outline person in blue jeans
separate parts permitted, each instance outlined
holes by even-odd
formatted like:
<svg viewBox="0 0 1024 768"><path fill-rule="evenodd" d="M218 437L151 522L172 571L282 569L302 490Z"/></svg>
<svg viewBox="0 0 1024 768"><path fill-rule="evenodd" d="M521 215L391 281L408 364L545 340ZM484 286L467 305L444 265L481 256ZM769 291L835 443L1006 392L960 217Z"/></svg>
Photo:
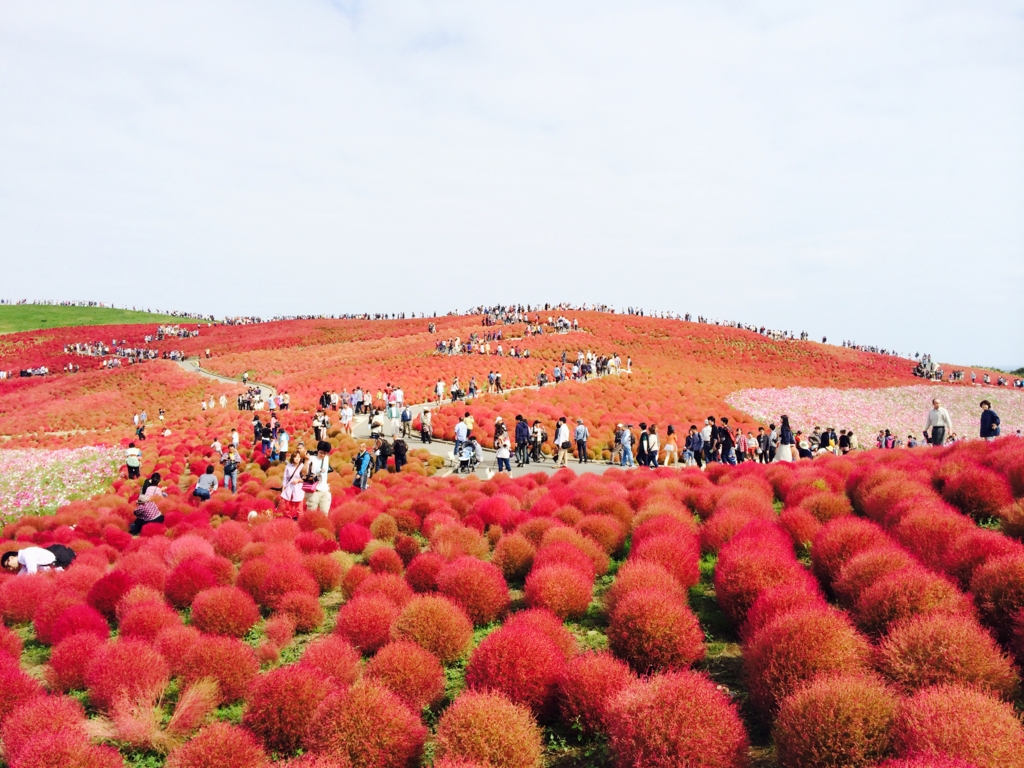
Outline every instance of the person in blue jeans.
<svg viewBox="0 0 1024 768"><path fill-rule="evenodd" d="M218 481L214 473L214 469L213 465L208 465L205 472L198 480L192 495L203 500L209 500L213 492L217 491L218 485Z"/></svg>
<svg viewBox="0 0 1024 768"><path fill-rule="evenodd" d="M626 425L622 433L622 438L621 442L622 450L622 456L620 466L627 467L634 467L632 448L633 439L631 431L631 425Z"/></svg>

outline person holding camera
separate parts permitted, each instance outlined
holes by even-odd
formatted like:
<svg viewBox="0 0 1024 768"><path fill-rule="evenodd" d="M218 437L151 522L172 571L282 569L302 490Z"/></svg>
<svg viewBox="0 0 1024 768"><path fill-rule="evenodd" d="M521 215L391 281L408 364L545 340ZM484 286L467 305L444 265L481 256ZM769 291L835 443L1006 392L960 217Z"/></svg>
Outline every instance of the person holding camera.
<svg viewBox="0 0 1024 768"><path fill-rule="evenodd" d="M311 511L317 510L327 514L330 510L332 497L328 482L328 475L331 470L329 463L329 454L332 448L329 442L322 440L317 443L317 453L309 457L302 487L305 494L306 510Z"/></svg>

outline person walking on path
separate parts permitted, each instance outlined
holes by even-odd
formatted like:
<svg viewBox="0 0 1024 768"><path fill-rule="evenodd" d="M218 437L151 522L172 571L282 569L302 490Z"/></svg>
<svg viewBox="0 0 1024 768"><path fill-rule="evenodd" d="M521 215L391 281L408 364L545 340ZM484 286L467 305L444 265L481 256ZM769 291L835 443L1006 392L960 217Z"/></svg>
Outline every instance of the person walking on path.
<svg viewBox="0 0 1024 768"><path fill-rule="evenodd" d="M651 424L648 430L647 451L648 458L647 465L652 468L656 468L660 465L658 464L660 449L660 441L657 432L657 428L656 424Z"/></svg>
<svg viewBox="0 0 1024 768"><path fill-rule="evenodd" d="M428 444L432 442L432 413L430 408L424 408L421 414L421 443Z"/></svg>
<svg viewBox="0 0 1024 768"><path fill-rule="evenodd" d="M499 416L496 421L494 430L495 434L494 446L496 454L498 472L511 472L511 441L508 434L508 431L503 422L501 417Z"/></svg>
<svg viewBox="0 0 1024 768"><path fill-rule="evenodd" d="M934 446L940 447L944 445L947 434L952 433L952 425L950 416L946 408L942 407L939 400L937 398L932 401L933 408L928 413L924 434L925 438Z"/></svg>
<svg viewBox="0 0 1024 768"><path fill-rule="evenodd" d="M557 462L558 466L562 467L566 466L566 456L571 445L566 416L559 419L555 435L555 442L557 449Z"/></svg>
<svg viewBox="0 0 1024 768"><path fill-rule="evenodd" d="M577 425L575 429L575 439L577 450L577 455L578 463L589 463L589 458L587 452L587 444L589 437L589 432L582 419L577 419Z"/></svg>
<svg viewBox="0 0 1024 768"><path fill-rule="evenodd" d="M632 425L628 424L624 427L621 437L622 454L620 466L632 468L634 464L632 448L633 442L633 438L631 430Z"/></svg>
<svg viewBox="0 0 1024 768"><path fill-rule="evenodd" d="M464 417L459 420L454 429L454 435L455 439L454 452L457 457L461 449L467 440L469 435L469 430Z"/></svg>
<svg viewBox="0 0 1024 768"><path fill-rule="evenodd" d="M993 440L1000 435L1000 420L998 415L992 408L990 401L984 400L979 404L982 409L980 420L980 437L989 441Z"/></svg>
<svg viewBox="0 0 1024 768"><path fill-rule="evenodd" d="M289 456L282 479L281 510L282 514L294 520L298 518L304 496L302 487L305 470L302 456L297 450Z"/></svg>
<svg viewBox="0 0 1024 768"><path fill-rule="evenodd" d="M404 439L399 437L393 441L392 449L395 461L395 469L396 473L400 473L402 469L408 462L407 456L408 450L408 446Z"/></svg>
<svg viewBox="0 0 1024 768"><path fill-rule="evenodd" d="M521 467L529 464L529 460L530 428L525 418L520 414L515 417L515 450L517 467Z"/></svg>
<svg viewBox="0 0 1024 768"><path fill-rule="evenodd" d="M648 452L649 454L649 435L646 422L640 422L639 426L641 430L639 435L635 457L638 466L647 466L649 461Z"/></svg>
<svg viewBox="0 0 1024 768"><path fill-rule="evenodd" d="M128 475L128 479L136 479L140 477L141 471L141 460L142 456L141 452L136 446L134 442L131 442L126 450L126 464Z"/></svg>
<svg viewBox="0 0 1024 768"><path fill-rule="evenodd" d="M326 514L330 511L331 499L332 495L328 483L328 475L330 471L329 456L332 447L330 443L325 441L318 441L316 454L309 458L307 468L307 480L315 483L314 489L306 494L306 509L310 511L319 511Z"/></svg>
<svg viewBox="0 0 1024 768"><path fill-rule="evenodd" d="M360 492L366 489L369 477L372 460L365 443L360 443L360 449L354 461L355 475L353 486Z"/></svg>
<svg viewBox="0 0 1024 768"><path fill-rule="evenodd" d="M679 450L678 443L678 439L676 435L674 426L670 424L667 428L666 440L662 450L665 452L664 466L677 466L679 460L678 456Z"/></svg>
<svg viewBox="0 0 1024 768"><path fill-rule="evenodd" d="M796 442L787 415L782 415L781 420L781 425L779 429L779 445L775 453L773 461L792 463L796 457L794 455Z"/></svg>

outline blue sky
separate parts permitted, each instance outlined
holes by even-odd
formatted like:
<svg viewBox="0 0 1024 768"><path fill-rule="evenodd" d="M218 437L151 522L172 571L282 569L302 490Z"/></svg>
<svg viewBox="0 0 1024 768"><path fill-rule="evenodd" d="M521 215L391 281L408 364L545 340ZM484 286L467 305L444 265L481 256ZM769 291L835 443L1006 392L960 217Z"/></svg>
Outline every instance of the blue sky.
<svg viewBox="0 0 1024 768"><path fill-rule="evenodd" d="M0 257L4 298L78 298L227 314L448 310L484 302L572 300L698 313L935 355L964 364L1024 365L1024 4L1017 2L605 2L521 3L316 1L268 2L64 2L0 3Z"/></svg>

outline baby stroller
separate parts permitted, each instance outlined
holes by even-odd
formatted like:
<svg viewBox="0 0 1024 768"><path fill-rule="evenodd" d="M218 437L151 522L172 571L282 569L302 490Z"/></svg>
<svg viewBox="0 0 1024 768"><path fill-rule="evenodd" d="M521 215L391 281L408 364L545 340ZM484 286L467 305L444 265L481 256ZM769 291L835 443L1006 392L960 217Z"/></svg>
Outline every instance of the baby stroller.
<svg viewBox="0 0 1024 768"><path fill-rule="evenodd" d="M478 463L478 459L476 451L472 443L467 443L461 447L458 458L459 462L458 473L473 473Z"/></svg>

